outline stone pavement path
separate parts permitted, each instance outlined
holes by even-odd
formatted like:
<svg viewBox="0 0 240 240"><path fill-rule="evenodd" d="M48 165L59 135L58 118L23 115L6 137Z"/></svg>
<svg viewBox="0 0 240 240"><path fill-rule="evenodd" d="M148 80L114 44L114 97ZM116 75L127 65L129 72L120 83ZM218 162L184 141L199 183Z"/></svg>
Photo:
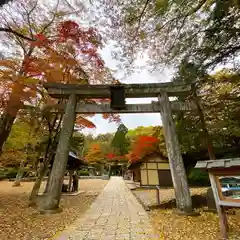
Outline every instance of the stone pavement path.
<svg viewBox="0 0 240 240"><path fill-rule="evenodd" d="M58 236L52 239L57 240L129 240L155 240L159 239L154 233L147 214L140 203L136 199L129 189L127 187L121 177L111 177L109 182L101 193L86 212L67 229Z"/></svg>

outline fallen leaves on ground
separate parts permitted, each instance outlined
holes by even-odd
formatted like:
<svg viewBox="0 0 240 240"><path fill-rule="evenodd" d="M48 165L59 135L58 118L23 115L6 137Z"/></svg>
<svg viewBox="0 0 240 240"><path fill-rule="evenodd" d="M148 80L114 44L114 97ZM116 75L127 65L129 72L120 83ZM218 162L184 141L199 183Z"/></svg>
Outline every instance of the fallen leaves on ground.
<svg viewBox="0 0 240 240"><path fill-rule="evenodd" d="M184 216L179 216L174 213L174 209L157 209L150 212L150 216L154 227L160 236L160 240L215 240L220 239L220 234L219 223L217 214L208 212L204 212L203 209L199 209L200 211L200 216L194 216L190 217ZM229 236L229 240L240 240L240 211L238 210L236 215L228 215L228 220L230 229Z"/></svg>
<svg viewBox="0 0 240 240"><path fill-rule="evenodd" d="M144 205L149 207L157 204L156 193L156 189L146 189L140 188L138 189L133 191L134 194L138 196ZM166 189L160 189L160 202L162 203L167 202L176 198L175 197L174 189L170 188ZM192 196L197 195L201 195L206 194L207 190L207 188L205 187L202 187L198 188L190 188L191 197Z"/></svg>
<svg viewBox="0 0 240 240"><path fill-rule="evenodd" d="M176 205L172 204L165 204L168 203L172 203L175 198L174 191L173 189L160 189L160 195L161 207L153 210L149 212L150 217L153 224L154 228L160 236L159 240L216 240L220 239L219 219L217 213L206 212L203 207L199 207L196 211L200 212L200 216L180 216L174 213L176 209L172 208L168 208L170 206ZM232 215L228 214L228 220L230 229L229 236L229 240L240 240L240 209L236 209L236 215ZM149 207L156 206L156 190L152 189L143 189L141 188L133 191L138 197L144 205ZM206 200L204 201L206 194L207 188L190 188L191 195L193 200L193 205L203 204ZM167 208L163 209L165 206L169 206Z"/></svg>
<svg viewBox="0 0 240 240"><path fill-rule="evenodd" d="M108 181L95 179L88 179L86 180L80 180L79 184L79 188L85 192L75 196L62 196L60 205L63 209L63 212L56 214L45 216L47 215L40 215L36 209L28 206L28 197L34 183L27 182L23 182L21 187L12 187L12 182L4 181L0 181L0 240L36 240L49 239L58 232L63 230L72 223L86 211L91 204L102 190Z"/></svg>

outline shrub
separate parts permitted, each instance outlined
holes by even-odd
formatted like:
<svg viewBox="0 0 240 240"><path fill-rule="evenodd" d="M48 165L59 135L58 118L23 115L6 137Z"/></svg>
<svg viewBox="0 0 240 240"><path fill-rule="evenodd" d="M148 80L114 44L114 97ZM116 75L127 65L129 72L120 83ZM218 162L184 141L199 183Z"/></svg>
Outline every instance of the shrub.
<svg viewBox="0 0 240 240"><path fill-rule="evenodd" d="M4 168L6 169L1 169L0 172L0 178L3 179L14 179L16 176L18 172L18 169L16 168ZM24 169L23 172L23 176L21 177L25 177L27 175L28 171L28 169Z"/></svg>
<svg viewBox="0 0 240 240"><path fill-rule="evenodd" d="M189 175L188 176L188 181L190 185L201 186L209 186L210 184L209 177L207 172L199 169L192 168L190 171Z"/></svg>
<svg viewBox="0 0 240 240"><path fill-rule="evenodd" d="M89 171L87 170L79 170L78 173L79 176L89 176Z"/></svg>
<svg viewBox="0 0 240 240"><path fill-rule="evenodd" d="M15 178L17 174L18 170L19 169L13 168L9 168L7 171L5 176L7 176L5 177L10 179L11 178Z"/></svg>

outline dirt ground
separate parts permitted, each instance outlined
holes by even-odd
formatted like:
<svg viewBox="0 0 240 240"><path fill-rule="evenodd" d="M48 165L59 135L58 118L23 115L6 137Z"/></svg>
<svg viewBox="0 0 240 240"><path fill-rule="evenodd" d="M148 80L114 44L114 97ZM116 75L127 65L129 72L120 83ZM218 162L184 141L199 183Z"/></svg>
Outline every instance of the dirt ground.
<svg viewBox="0 0 240 240"><path fill-rule="evenodd" d="M43 215L40 215L36 209L28 206L28 197L33 185L33 182L23 182L21 187L12 187L12 182L6 181L0 181L0 240L37 240L49 239L58 232L64 230L64 228L71 224L75 219L83 214L102 190L107 183L107 180L88 179L86 180L80 180L79 184L79 188L85 192L75 196L62 196L60 205L63 209L63 212L47 216Z"/></svg>
<svg viewBox="0 0 240 240"><path fill-rule="evenodd" d="M144 205L150 207L149 215L151 219L153 226L160 236L160 240L219 240L220 238L219 222L218 217L216 213L206 212L203 204L206 200L205 199L207 188L191 188L190 190L196 211L200 213L200 216L189 217L183 216L179 216L174 213L175 210L173 202L174 196L174 189L161 189L160 192L161 208L152 207L156 205L156 190L139 189L132 192L139 198ZM229 240L240 240L240 209L235 209L235 215L231 214L228 214L228 220L230 229L229 234Z"/></svg>

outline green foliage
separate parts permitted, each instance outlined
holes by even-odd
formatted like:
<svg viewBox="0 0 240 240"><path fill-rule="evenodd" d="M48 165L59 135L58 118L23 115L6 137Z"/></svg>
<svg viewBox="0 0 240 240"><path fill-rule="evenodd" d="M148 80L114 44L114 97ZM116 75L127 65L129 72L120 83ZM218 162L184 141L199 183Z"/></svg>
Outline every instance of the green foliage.
<svg viewBox="0 0 240 240"><path fill-rule="evenodd" d="M126 136L128 129L124 126L126 125L120 124L113 138L111 145L114 149L116 154L120 156L123 156L128 153L129 149L130 143L129 139Z"/></svg>
<svg viewBox="0 0 240 240"><path fill-rule="evenodd" d="M169 5L169 1L167 0L156 0L155 5L155 12L159 15L164 14L166 12Z"/></svg>
<svg viewBox="0 0 240 240"><path fill-rule="evenodd" d="M76 153L80 156L82 156L82 152L84 147L85 139L85 138L84 134L77 132L75 132L72 137L70 141L70 151L72 151Z"/></svg>
<svg viewBox="0 0 240 240"><path fill-rule="evenodd" d="M14 179L16 176L18 172L18 168L3 168L5 169L0 169L0 179ZM29 170L30 169L25 168L23 171L23 176L26 176Z"/></svg>
<svg viewBox="0 0 240 240"><path fill-rule="evenodd" d="M89 176L90 175L88 170L79 170L78 173L79 176Z"/></svg>
<svg viewBox="0 0 240 240"><path fill-rule="evenodd" d="M240 77L239 73L225 69L219 71L212 75L199 71L199 69L191 63L183 62L179 69L178 74L174 80L179 82L182 78L189 83L195 81L197 88L197 92L200 97L202 107L205 118L205 123L211 139L212 139L214 148L217 155L225 150L227 153L232 147L232 156L234 156L236 151L235 149L237 145L239 145L240 140L239 99ZM177 129L181 147L182 153L199 152L206 148L206 144L200 120L197 112L176 113L175 117Z"/></svg>
<svg viewBox="0 0 240 240"><path fill-rule="evenodd" d="M188 176L188 180L189 184L197 186L209 186L210 184L209 177L207 172L199 169L192 168Z"/></svg>
<svg viewBox="0 0 240 240"><path fill-rule="evenodd" d="M18 120L14 123L10 135L6 142L4 146L2 155L0 157L0 165L7 166L18 166L21 161L22 160L34 164L38 155L37 149L42 137L42 132L37 130L32 126L29 123Z"/></svg>
<svg viewBox="0 0 240 240"><path fill-rule="evenodd" d="M112 20L112 38L118 42L124 50L123 57L132 60L141 52L148 53L150 61L154 66L159 66L159 64L167 64L173 66L178 66L185 57L200 65L204 69L208 69L214 67L219 64L224 64L229 61L235 62L239 62L238 55L240 50L239 41L239 30L240 10L238 1L230 0L209 0L197 1L193 0L185 1L177 0L173 1L167 0L145 1L141 0L120 2L116 0L112 0L110 5L105 6L105 15ZM144 31L144 38L141 36ZM127 65L130 62L126 61Z"/></svg>
<svg viewBox="0 0 240 240"><path fill-rule="evenodd" d="M16 121L12 128L10 135L4 146L4 150L14 149L17 150L21 150L25 148L27 144L32 144L30 145L34 146L38 143L40 139L40 135L35 133L33 127L28 124L29 123L18 121Z"/></svg>

